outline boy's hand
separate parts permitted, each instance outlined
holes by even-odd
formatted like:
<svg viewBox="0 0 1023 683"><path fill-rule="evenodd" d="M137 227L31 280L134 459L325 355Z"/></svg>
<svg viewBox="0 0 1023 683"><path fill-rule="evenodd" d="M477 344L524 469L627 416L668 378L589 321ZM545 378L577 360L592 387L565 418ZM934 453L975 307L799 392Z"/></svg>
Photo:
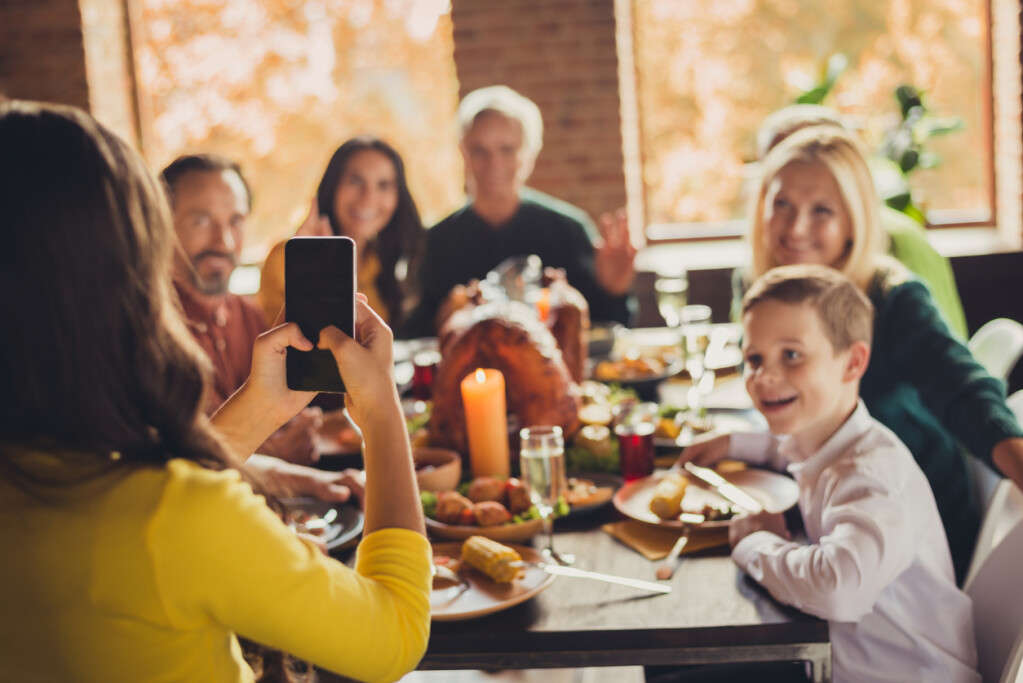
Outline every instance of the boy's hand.
<svg viewBox="0 0 1023 683"><path fill-rule="evenodd" d="M756 514L742 514L734 517L729 527L729 544L733 549L743 538L757 531L767 531L787 540L792 538L787 528L783 514L764 511Z"/></svg>
<svg viewBox="0 0 1023 683"><path fill-rule="evenodd" d="M677 462L679 467L689 461L701 466L710 467L728 456L730 444L730 435L712 432L707 432L694 438L691 444L682 451Z"/></svg>

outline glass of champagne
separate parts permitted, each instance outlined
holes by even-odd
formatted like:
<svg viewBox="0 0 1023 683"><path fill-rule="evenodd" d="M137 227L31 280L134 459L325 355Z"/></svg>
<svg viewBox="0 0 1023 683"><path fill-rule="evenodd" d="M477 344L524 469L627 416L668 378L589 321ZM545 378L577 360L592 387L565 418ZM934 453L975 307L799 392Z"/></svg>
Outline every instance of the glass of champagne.
<svg viewBox="0 0 1023 683"><path fill-rule="evenodd" d="M560 564L569 564L575 559L569 555L560 555L553 550L552 514L567 485L564 460L564 441L562 429L558 426L541 425L525 427L520 432L520 467L523 481L529 489L532 501L539 512L546 538L546 547L543 551L544 556Z"/></svg>
<svg viewBox="0 0 1023 683"><path fill-rule="evenodd" d="M689 393L688 400L690 410L699 411L701 400L702 381L705 371L704 360L706 351L710 342L711 320L711 307L704 305L687 305L680 310L681 330L685 355L685 366L692 380L692 388Z"/></svg>

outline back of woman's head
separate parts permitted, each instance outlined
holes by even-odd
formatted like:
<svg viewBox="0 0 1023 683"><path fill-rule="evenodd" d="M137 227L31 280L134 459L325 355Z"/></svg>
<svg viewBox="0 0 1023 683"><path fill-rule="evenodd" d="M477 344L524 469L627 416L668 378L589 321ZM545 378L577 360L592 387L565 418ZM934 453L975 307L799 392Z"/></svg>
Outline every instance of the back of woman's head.
<svg viewBox="0 0 1023 683"><path fill-rule="evenodd" d="M85 113L77 109L22 102L0 103L0 215L0 291L4 291L2 317L10 327L0 338L0 439L48 448L69 448L100 453L117 452L127 461L161 462L176 454L209 464L220 463L221 449L199 420L203 386L202 354L189 335L170 296L171 253L175 243L168 209L161 187L137 153Z"/></svg>
<svg viewBox="0 0 1023 683"><path fill-rule="evenodd" d="M335 197L350 159L356 153L367 150L379 152L388 158L394 167L397 196L397 205L391 218L370 245L381 262L381 271L376 283L381 296L389 308L391 326L395 325L401 311L405 290L395 273L399 263L404 263L403 274L414 271L408 265L421 250L420 246L425 234L419 213L408 187L404 165L401 157L395 149L385 141L370 135L363 135L349 139L336 150L328 163L317 190L317 204L320 215L328 218L334 235L346 234L335 209Z"/></svg>
<svg viewBox="0 0 1023 683"><path fill-rule="evenodd" d="M879 204L867 162L858 142L850 133L834 126L810 126L794 133L773 148L762 163L760 186L751 211L750 239L752 252L751 278L756 279L780 263L776 262L766 239L765 202L772 182L782 169L792 163L816 164L833 177L839 189L850 223L850 244L840 259L834 263L824 264L840 270L862 289L865 289L877 270L884 248L886 239L880 223Z"/></svg>

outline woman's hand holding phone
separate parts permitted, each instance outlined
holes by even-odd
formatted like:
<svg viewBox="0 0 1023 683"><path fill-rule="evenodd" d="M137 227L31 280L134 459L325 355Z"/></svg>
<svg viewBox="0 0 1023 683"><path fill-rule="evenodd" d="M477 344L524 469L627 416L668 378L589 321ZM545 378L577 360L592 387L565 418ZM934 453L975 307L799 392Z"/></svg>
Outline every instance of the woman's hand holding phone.
<svg viewBox="0 0 1023 683"><path fill-rule="evenodd" d="M369 534L378 529L392 527L410 529L424 535L425 530L408 437L393 377L393 337L390 329L368 305L364 295L358 294L356 304L356 340L344 334L335 327L324 328L320 334L319 347L330 350L336 360L346 388L346 404L353 419L361 428L365 443L364 456L366 472L365 533Z"/></svg>

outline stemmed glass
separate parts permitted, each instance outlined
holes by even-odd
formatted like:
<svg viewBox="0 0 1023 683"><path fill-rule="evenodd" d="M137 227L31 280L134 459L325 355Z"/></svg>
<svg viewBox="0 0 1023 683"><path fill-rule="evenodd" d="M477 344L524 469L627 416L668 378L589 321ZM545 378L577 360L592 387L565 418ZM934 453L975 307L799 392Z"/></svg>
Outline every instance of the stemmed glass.
<svg viewBox="0 0 1023 683"><path fill-rule="evenodd" d="M526 427L520 430L521 447L520 456L520 465L522 478L530 492L531 499L539 512L546 538L546 546L542 551L544 556L560 564L571 564L575 558L570 555L559 555L553 548L552 514L559 498L566 488L566 480L564 458L564 440L561 427L557 426L540 425Z"/></svg>
<svg viewBox="0 0 1023 683"><path fill-rule="evenodd" d="M686 368L692 380L692 387L689 393L688 402L690 410L698 411L701 406L705 371L705 354L710 342L711 320L711 310L709 306L703 305L689 305L682 308L680 312L681 329L685 354L685 362Z"/></svg>

